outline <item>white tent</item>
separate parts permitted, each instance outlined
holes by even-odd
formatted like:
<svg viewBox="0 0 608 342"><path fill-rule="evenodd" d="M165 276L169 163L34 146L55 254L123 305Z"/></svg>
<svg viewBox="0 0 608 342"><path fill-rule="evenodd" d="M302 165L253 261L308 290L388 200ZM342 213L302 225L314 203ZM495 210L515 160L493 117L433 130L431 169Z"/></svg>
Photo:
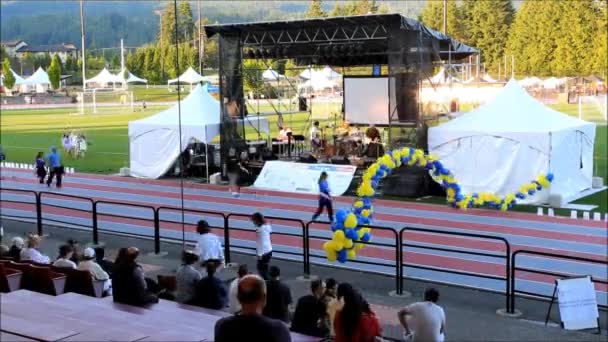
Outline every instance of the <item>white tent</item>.
<svg viewBox="0 0 608 342"><path fill-rule="evenodd" d="M126 79L124 78L124 74L126 69L122 69L121 72L116 75L119 79L120 78L122 82L129 83L147 83L149 82L145 79L140 78L134 75L129 71L127 69L128 74L128 78Z"/></svg>
<svg viewBox="0 0 608 342"><path fill-rule="evenodd" d="M496 79L492 78L489 74L485 74L482 78L483 80L489 83L496 83L497 81Z"/></svg>
<svg viewBox="0 0 608 342"><path fill-rule="evenodd" d="M321 90L330 88L330 89L336 86L336 82L331 80L324 76L322 72L317 71L313 71L313 72L310 78L298 86L299 89L305 88L311 88L314 90Z"/></svg>
<svg viewBox="0 0 608 342"><path fill-rule="evenodd" d="M567 78L561 78L551 77L542 81L542 84L544 88L549 89L555 89L562 85L566 83Z"/></svg>
<svg viewBox="0 0 608 342"><path fill-rule="evenodd" d="M519 84L523 87L529 87L536 86L542 84L542 80L537 77L527 77L519 81Z"/></svg>
<svg viewBox="0 0 608 342"><path fill-rule="evenodd" d="M309 79L311 78L313 74L317 73L317 71L311 68L308 68L304 70L299 74L299 77L305 79Z"/></svg>
<svg viewBox="0 0 608 342"><path fill-rule="evenodd" d="M447 72L444 67L441 67L439 71L435 75L431 77L430 81L434 84L448 84L452 82L455 83L459 83L460 81L458 78L454 77Z"/></svg>
<svg viewBox="0 0 608 342"><path fill-rule="evenodd" d="M189 67L184 73L177 78L168 81L168 85L170 84L177 83L178 81L183 84L190 84L190 85L198 83L207 80L202 76L191 67Z"/></svg>
<svg viewBox="0 0 608 342"><path fill-rule="evenodd" d="M51 83L48 75L46 71L45 72L40 66L33 74L24 80L22 80L19 84L21 87L23 92L27 92L29 89L29 87L35 87L37 93L42 93L49 89Z"/></svg>
<svg viewBox="0 0 608 342"><path fill-rule="evenodd" d="M23 84L23 82L26 80L20 76L11 68L9 70L13 75L15 79L15 86ZM4 79L4 75L0 75L0 85L3 85Z"/></svg>
<svg viewBox="0 0 608 342"><path fill-rule="evenodd" d="M146 118L129 122L128 128L129 132L130 154L130 170L132 176L144 178L158 178L165 174L171 167L180 154L180 143L178 106L177 104L167 110ZM180 104L181 110L181 146L185 149L192 140L209 143L220 133L220 102L210 95L207 89L207 85L202 86L198 85ZM261 129L268 134L269 129L267 118L259 118ZM248 122L259 120L256 118L248 118Z"/></svg>
<svg viewBox="0 0 608 342"><path fill-rule="evenodd" d="M111 83L115 88L116 83L122 84L124 80L122 76L112 74L105 68L95 76L89 79L84 80L86 85L93 83L99 86L104 87Z"/></svg>
<svg viewBox="0 0 608 342"><path fill-rule="evenodd" d="M428 143L430 152L438 156L444 165L453 172L465 193L471 193L488 191L503 195L517 192L518 188L536 178L539 174L550 172L556 175L550 189L550 194L558 194L567 201L581 191L591 187L593 168L593 154L595 134L595 124L577 119L548 108L528 94L515 80L511 79L499 94L491 101L466 114L439 126L430 128ZM548 199L549 191L543 191L531 198L529 202L543 202Z"/></svg>
<svg viewBox="0 0 608 342"><path fill-rule="evenodd" d="M279 79L283 79L286 77L283 75L281 75L276 71L269 67L269 68L262 73L262 77L264 81L276 81Z"/></svg>
<svg viewBox="0 0 608 342"><path fill-rule="evenodd" d="M324 69L322 69L321 73L329 80L335 81L342 77L343 76L339 73L338 73L328 66L325 66Z"/></svg>

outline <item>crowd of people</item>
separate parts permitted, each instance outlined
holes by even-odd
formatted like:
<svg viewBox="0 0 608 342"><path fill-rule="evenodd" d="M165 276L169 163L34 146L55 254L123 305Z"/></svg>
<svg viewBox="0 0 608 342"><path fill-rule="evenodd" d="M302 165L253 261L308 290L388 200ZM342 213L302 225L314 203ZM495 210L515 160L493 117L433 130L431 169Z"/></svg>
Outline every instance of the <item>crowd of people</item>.
<svg viewBox="0 0 608 342"><path fill-rule="evenodd" d="M139 306L156 303L162 298L215 310L226 310L234 315L218 320L215 327L215 341L247 341L254 335L258 341L291 341L290 332L321 338L330 338L337 342L369 342L381 340L382 331L379 319L361 293L347 281L339 283L333 278L311 280L308 294L294 302L290 287L282 281L280 267L271 264L272 250L271 234L273 229L261 213L255 213L250 218L256 232L256 258L257 274L251 274L246 263L238 266L237 277L227 285L217 276L225 267L224 253L221 241L204 219L197 223L198 239L193 249L183 249L182 254L182 265L177 269L175 289L168 291L147 276L138 261L139 251L136 247L120 248L114 262L106 261L103 247L89 247L82 249L76 240L70 240L58 247L58 257L54 260L40 252L41 237L31 233L26 240L20 237L13 238L11 247L2 246L2 256L9 257L16 261L28 261L62 267L89 271L93 279L104 280L104 294L113 296L115 302ZM400 311L396 319L402 324L406 341L443 341L446 328L444 310L438 305L439 293L434 289L428 289L425 293L423 302L411 304Z"/></svg>
<svg viewBox="0 0 608 342"><path fill-rule="evenodd" d="M38 152L36 156L35 163L35 167L34 171L36 176L38 179L40 184L44 184L46 179L46 183L48 187L50 187L54 178L56 178L56 187L61 189L63 175L65 171L63 165L61 161L61 155L53 145L50 149L50 153L45 157L42 152ZM47 165L47 159L48 161L48 168Z"/></svg>
<svg viewBox="0 0 608 342"><path fill-rule="evenodd" d="M81 133L79 134L73 131L69 131L64 133L61 139L61 142L64 149L65 153L75 158L84 158L86 154L88 147L87 141L85 135Z"/></svg>

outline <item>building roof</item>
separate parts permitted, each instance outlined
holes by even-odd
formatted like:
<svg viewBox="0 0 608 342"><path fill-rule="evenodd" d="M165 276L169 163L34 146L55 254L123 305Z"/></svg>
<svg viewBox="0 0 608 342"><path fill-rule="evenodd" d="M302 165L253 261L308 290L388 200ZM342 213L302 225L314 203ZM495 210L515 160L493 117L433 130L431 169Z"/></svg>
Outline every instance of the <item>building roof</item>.
<svg viewBox="0 0 608 342"><path fill-rule="evenodd" d="M4 46L8 46L13 47L17 45L21 42L25 42L22 40L10 40L8 41L2 41L1 40L0 45Z"/></svg>
<svg viewBox="0 0 608 342"><path fill-rule="evenodd" d="M32 53L41 52L69 52L77 50L73 44L69 44L63 43L64 44L42 45L33 45L23 46L16 51L21 53L25 52L34 52Z"/></svg>

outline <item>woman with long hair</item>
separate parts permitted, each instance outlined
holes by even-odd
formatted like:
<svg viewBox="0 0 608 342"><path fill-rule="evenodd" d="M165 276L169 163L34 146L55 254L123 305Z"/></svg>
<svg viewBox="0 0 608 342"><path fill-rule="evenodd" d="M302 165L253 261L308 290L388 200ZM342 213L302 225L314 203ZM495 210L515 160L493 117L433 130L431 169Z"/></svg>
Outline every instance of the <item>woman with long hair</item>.
<svg viewBox="0 0 608 342"><path fill-rule="evenodd" d="M381 332L380 326L378 320L375 315L371 310L369 304L365 301L357 290L347 283L342 283L338 286L337 293L338 300L343 301L343 306L341 310L337 312L334 320L335 342L373 342L377 336L380 336Z"/></svg>
<svg viewBox="0 0 608 342"><path fill-rule="evenodd" d="M319 192L319 198L317 211L315 213L312 218L312 221L315 221L322 212L324 208L327 208L327 212L329 220L333 222L333 217L332 198L330 192L330 190L327 179L328 179L328 174L324 171L322 171L318 180Z"/></svg>
<svg viewBox="0 0 608 342"><path fill-rule="evenodd" d="M46 167L46 163L44 159L43 152L38 152L35 161L35 171L38 178L40 184L44 184L44 180L47 174Z"/></svg>
<svg viewBox="0 0 608 342"><path fill-rule="evenodd" d="M252 215L251 220L255 227L256 235L257 268L260 275L264 280L268 280L269 265L272 255L272 248L271 237L272 229L271 225L267 222L262 214L257 212Z"/></svg>

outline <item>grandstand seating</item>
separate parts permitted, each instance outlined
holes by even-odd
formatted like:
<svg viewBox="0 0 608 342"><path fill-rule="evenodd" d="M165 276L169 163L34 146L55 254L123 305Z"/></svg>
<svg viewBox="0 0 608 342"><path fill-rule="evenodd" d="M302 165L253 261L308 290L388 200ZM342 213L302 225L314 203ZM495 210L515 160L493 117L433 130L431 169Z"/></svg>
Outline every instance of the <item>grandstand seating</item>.
<svg viewBox="0 0 608 342"><path fill-rule="evenodd" d="M188 341L212 341L214 337L214 324L222 317L229 315L227 312L210 310L163 300L147 307L136 307L112 302L111 296L101 299L74 293L67 293L55 296L24 290L20 290L5 294L0 294L1 305L0 312L2 324L0 330L4 333L44 341L58 340L65 341L163 341L171 340ZM292 334L293 341L318 341L318 339L298 334Z"/></svg>

